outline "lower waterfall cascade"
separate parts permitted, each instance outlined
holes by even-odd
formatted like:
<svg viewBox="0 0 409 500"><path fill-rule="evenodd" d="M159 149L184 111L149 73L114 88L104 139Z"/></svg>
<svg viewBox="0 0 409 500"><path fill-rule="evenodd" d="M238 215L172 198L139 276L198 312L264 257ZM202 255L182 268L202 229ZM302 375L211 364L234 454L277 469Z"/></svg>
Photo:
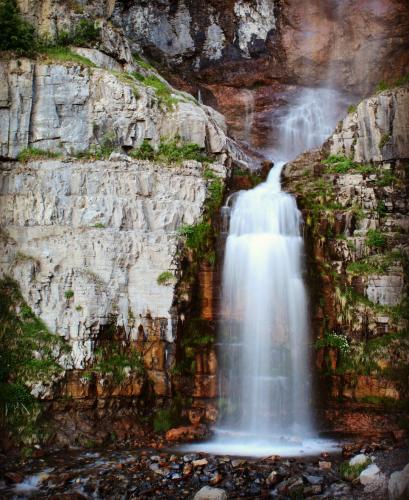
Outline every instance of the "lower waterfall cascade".
<svg viewBox="0 0 409 500"><path fill-rule="evenodd" d="M332 89L305 89L301 92L278 125L278 144L269 152L275 164L265 182L248 191L241 191L230 197L223 211L224 217L230 218L223 268L221 319L218 345L220 372L219 377L220 415L214 439L209 442L188 446L200 451L258 456L276 453L283 455L294 455L334 449L336 443L319 439L313 423L311 370L309 366L310 340L309 330L308 301L303 276L304 246L301 232L302 218L293 196L282 191L280 179L283 166L304 151L320 145L332 131L344 104L343 96Z"/></svg>

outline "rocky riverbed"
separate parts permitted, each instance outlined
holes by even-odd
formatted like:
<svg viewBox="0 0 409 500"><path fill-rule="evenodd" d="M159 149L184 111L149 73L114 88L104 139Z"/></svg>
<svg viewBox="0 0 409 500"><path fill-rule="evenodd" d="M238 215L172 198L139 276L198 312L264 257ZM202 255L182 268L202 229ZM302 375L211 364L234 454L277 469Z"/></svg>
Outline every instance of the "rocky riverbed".
<svg viewBox="0 0 409 500"><path fill-rule="evenodd" d="M189 498L201 499L246 498L288 498L357 499L366 498L379 499L398 498L397 493L404 494L405 481L409 480L408 474L390 475L395 471L401 471L409 461L408 440L398 442L356 442L345 444L340 454L297 458L288 458L273 456L257 459L241 457L207 455L200 453L182 453L174 449L133 448L77 449L50 452L38 449L31 458L11 460L5 456L1 456L0 498L100 499L111 498L164 498L168 499Z"/></svg>

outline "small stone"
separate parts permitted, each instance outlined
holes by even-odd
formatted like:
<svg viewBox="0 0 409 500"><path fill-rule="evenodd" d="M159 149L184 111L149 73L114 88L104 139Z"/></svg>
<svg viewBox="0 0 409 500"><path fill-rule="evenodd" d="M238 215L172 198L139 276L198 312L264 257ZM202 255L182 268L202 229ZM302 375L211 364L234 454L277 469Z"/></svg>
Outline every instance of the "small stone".
<svg viewBox="0 0 409 500"><path fill-rule="evenodd" d="M205 466L209 463L208 462L205 458L201 459L195 460L192 462L193 467L196 468Z"/></svg>
<svg viewBox="0 0 409 500"><path fill-rule="evenodd" d="M306 486L303 491L304 496L311 496L320 494L322 491L322 485L320 484L316 484L314 485Z"/></svg>
<svg viewBox="0 0 409 500"><path fill-rule="evenodd" d="M319 461L319 469L322 470L330 470L332 466L332 463L328 461Z"/></svg>
<svg viewBox="0 0 409 500"><path fill-rule="evenodd" d="M266 480L267 485L272 486L276 484L279 480L279 475L276 471L272 471L269 475Z"/></svg>
<svg viewBox="0 0 409 500"><path fill-rule="evenodd" d="M245 464L245 460L239 459L233 459L231 463L234 469L235 468L240 467L240 466Z"/></svg>
<svg viewBox="0 0 409 500"><path fill-rule="evenodd" d="M199 490L195 495L192 500L226 500L227 496L226 492L222 489L217 488L213 488L209 486L205 486Z"/></svg>
<svg viewBox="0 0 409 500"><path fill-rule="evenodd" d="M215 485L219 483L222 479L222 475L218 472L217 472L210 478L209 482L211 485Z"/></svg>
<svg viewBox="0 0 409 500"><path fill-rule="evenodd" d="M365 454L358 454L349 460L349 465L353 466L366 464L369 460L369 457Z"/></svg>
<svg viewBox="0 0 409 500"><path fill-rule="evenodd" d="M322 483L323 482L323 478L320 476L309 475L305 475L303 476L310 485L317 485Z"/></svg>
<svg viewBox="0 0 409 500"><path fill-rule="evenodd" d="M183 468L183 476L187 476L191 474L193 469L193 467L191 463L186 463Z"/></svg>
<svg viewBox="0 0 409 500"><path fill-rule="evenodd" d="M109 157L109 161L131 161L132 159L128 156L127 155L116 152L112 152Z"/></svg>
<svg viewBox="0 0 409 500"><path fill-rule="evenodd" d="M379 481L380 475L380 471L379 467L375 464L372 464L362 471L359 477L359 480L362 485L367 485L373 482L378 481Z"/></svg>

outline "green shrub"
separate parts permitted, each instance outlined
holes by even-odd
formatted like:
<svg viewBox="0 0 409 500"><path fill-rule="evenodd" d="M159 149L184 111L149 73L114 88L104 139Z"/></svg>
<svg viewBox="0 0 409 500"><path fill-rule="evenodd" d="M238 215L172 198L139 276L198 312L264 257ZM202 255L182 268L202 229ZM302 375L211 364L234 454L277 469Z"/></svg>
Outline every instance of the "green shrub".
<svg viewBox="0 0 409 500"><path fill-rule="evenodd" d="M104 224L100 222L99 222L95 224L94 223L94 228L102 229L106 227L105 224Z"/></svg>
<svg viewBox="0 0 409 500"><path fill-rule="evenodd" d="M366 242L366 243L369 247L374 248L381 249L386 247L387 241L386 236L379 231L373 229L369 229L367 233Z"/></svg>
<svg viewBox="0 0 409 500"><path fill-rule="evenodd" d="M17 160L21 162L26 163L32 161L44 159L53 159L61 157L61 153L45 150L37 148L30 147L21 151L17 156Z"/></svg>
<svg viewBox="0 0 409 500"><path fill-rule="evenodd" d="M112 133L106 133L102 138L100 144L91 146L90 149L84 151L80 151L74 154L75 158L86 160L103 160L108 158L115 149L117 145L117 141L115 133L111 132Z"/></svg>
<svg viewBox="0 0 409 500"><path fill-rule="evenodd" d="M134 53L133 56L134 60L136 61L139 66L147 70L150 70L155 68L148 62L139 55L140 54ZM139 74L140 76L140 73Z"/></svg>
<svg viewBox="0 0 409 500"><path fill-rule="evenodd" d="M182 143L179 137L169 140L162 139L156 152L150 143L149 140L145 139L140 147L131 152L130 156L139 159L149 160L158 162L171 163L179 163L185 160L195 160L201 162L212 162L213 160L206 156L199 145L192 143Z"/></svg>
<svg viewBox="0 0 409 500"><path fill-rule="evenodd" d="M157 279L157 283L160 285L164 285L167 284L173 280L174 276L172 272L168 271L164 271L159 275Z"/></svg>
<svg viewBox="0 0 409 500"><path fill-rule="evenodd" d="M186 246L191 249L199 252L203 250L207 247L208 239L211 234L211 224L207 222L203 221L193 225L185 225L180 227L179 230L180 234L186 237Z"/></svg>
<svg viewBox="0 0 409 500"><path fill-rule="evenodd" d="M344 335L337 334L336 332L325 332L324 337L316 340L315 344L315 348L318 349L329 347L334 348L340 351L342 355L348 354L349 350L349 346L348 341Z"/></svg>
<svg viewBox="0 0 409 500"><path fill-rule="evenodd" d="M379 200L376 210L380 218L385 217L385 216L387 213L387 211L385 203L382 199L380 202Z"/></svg>
<svg viewBox="0 0 409 500"><path fill-rule="evenodd" d="M339 470L340 474L343 479L348 481L352 481L359 477L359 476L364 469L372 462L369 458L364 463L355 465L350 465L349 462L345 462L340 465Z"/></svg>
<svg viewBox="0 0 409 500"><path fill-rule="evenodd" d="M170 86L155 75L151 75L145 76L138 72L133 72L132 76L146 86L154 89L159 101L165 108L169 109L173 109L179 100L172 96L172 90Z"/></svg>
<svg viewBox="0 0 409 500"><path fill-rule="evenodd" d="M86 46L90 44L99 40L100 36L100 29L93 21L86 19L81 19L78 24L71 29L71 31L63 31L59 33L55 40L54 45L59 46L75 45L80 46Z"/></svg>
<svg viewBox="0 0 409 500"><path fill-rule="evenodd" d="M330 168L327 169L329 173L344 173L348 172L353 169L356 168L357 164L353 162L351 158L346 157L342 155L330 155L327 159L322 162Z"/></svg>
<svg viewBox="0 0 409 500"><path fill-rule="evenodd" d="M380 81L376 87L375 91L378 92L382 92L390 88L390 86L383 80L381 81Z"/></svg>
<svg viewBox="0 0 409 500"><path fill-rule="evenodd" d="M96 67L94 63L87 58L73 52L68 47L54 46L49 47L43 47L38 51L43 54L48 58L53 61L60 62L73 62L85 67Z"/></svg>
<svg viewBox="0 0 409 500"><path fill-rule="evenodd" d="M178 421L177 417L172 409L161 409L156 412L154 416L153 423L153 427L155 432L159 433L163 433L167 431L176 425L177 425Z"/></svg>
<svg viewBox="0 0 409 500"><path fill-rule="evenodd" d="M348 113L351 114L357 111L357 105L350 105L348 108Z"/></svg>
<svg viewBox="0 0 409 500"><path fill-rule="evenodd" d="M386 133L382 134L382 135L378 146L381 151L385 146L389 140L390 139L390 135L389 133Z"/></svg>
<svg viewBox="0 0 409 500"><path fill-rule="evenodd" d="M74 291L70 289L69 289L64 292L64 294L65 298L69 300L70 299L74 297Z"/></svg>
<svg viewBox="0 0 409 500"><path fill-rule="evenodd" d="M70 351L69 347L61 337L51 334L44 323L35 315L23 299L17 283L11 279L6 277L0 280L0 413L3 425L7 426L20 441L34 443L40 435L40 408L35 398L31 395L26 383L43 382L50 382L63 370L56 360L59 354Z"/></svg>
<svg viewBox="0 0 409 500"><path fill-rule="evenodd" d="M386 170L378 179L376 182L377 186L382 187L384 187L392 185L397 180L393 173L389 170Z"/></svg>
<svg viewBox="0 0 409 500"><path fill-rule="evenodd" d="M154 160L155 156L155 151L151 144L149 140L145 139L144 139L141 145L138 149L133 150L130 154L131 157L143 160Z"/></svg>
<svg viewBox="0 0 409 500"><path fill-rule="evenodd" d="M128 368L132 372L138 375L144 375L144 364L140 353L132 346L126 349L115 343L110 343L100 347L96 350L95 357L95 363L93 367L93 370L104 375L111 375L115 383L119 384L122 383L126 376Z"/></svg>
<svg viewBox="0 0 409 500"><path fill-rule="evenodd" d="M9 50L14 51L20 55L32 55L35 50L36 44L36 39L34 27L22 18L16 0L0 0L0 51L5 51Z"/></svg>

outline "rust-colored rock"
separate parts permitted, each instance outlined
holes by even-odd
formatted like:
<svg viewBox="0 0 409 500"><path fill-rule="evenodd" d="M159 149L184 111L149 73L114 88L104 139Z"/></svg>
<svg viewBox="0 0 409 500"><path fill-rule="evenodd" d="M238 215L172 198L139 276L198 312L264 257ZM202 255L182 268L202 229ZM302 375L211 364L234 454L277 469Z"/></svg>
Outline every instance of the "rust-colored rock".
<svg viewBox="0 0 409 500"><path fill-rule="evenodd" d="M192 425L190 426L184 426L171 429L166 433L166 439L169 441L190 441L203 438L205 437L207 432L207 428L203 425L196 426Z"/></svg>

